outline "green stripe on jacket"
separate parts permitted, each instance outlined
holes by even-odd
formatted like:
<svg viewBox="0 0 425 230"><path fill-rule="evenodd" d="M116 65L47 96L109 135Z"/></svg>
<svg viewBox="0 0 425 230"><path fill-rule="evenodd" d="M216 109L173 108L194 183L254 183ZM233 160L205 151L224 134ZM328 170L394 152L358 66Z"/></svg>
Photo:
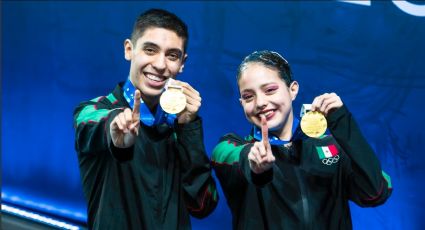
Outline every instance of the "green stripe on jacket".
<svg viewBox="0 0 425 230"><path fill-rule="evenodd" d="M387 182L388 186L388 188L392 189L391 177L383 171L382 170L382 174L384 178Z"/></svg>
<svg viewBox="0 0 425 230"><path fill-rule="evenodd" d="M97 109L96 110L95 105L87 105L79 114L77 118L77 126L81 124L82 123L86 123L90 121L94 122L98 122L102 119L108 116L109 112L111 112L111 110L103 109Z"/></svg>
<svg viewBox="0 0 425 230"><path fill-rule="evenodd" d="M214 148L212 157L212 161L219 164L231 164L239 162L240 154L240 153L245 146L246 145L235 146L235 144L231 142L227 141L223 141L220 143Z"/></svg>

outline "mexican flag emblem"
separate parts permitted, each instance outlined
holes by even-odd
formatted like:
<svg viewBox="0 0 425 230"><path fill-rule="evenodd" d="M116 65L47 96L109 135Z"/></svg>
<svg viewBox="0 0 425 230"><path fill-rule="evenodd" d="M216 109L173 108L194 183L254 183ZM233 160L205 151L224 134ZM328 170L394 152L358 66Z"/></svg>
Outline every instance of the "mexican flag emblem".
<svg viewBox="0 0 425 230"><path fill-rule="evenodd" d="M338 150L336 146L334 145L329 145L327 146L316 146L316 149L318 153L320 159L323 159L333 157L338 155Z"/></svg>

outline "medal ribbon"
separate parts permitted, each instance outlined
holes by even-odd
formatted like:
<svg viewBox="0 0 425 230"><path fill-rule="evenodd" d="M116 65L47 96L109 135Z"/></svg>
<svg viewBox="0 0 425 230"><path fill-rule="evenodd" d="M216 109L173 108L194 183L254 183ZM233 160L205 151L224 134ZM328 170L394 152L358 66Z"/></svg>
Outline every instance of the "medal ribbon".
<svg viewBox="0 0 425 230"><path fill-rule="evenodd" d="M150 127L157 125L166 124L170 127L172 127L177 116L174 114L169 114L163 111L161 107L157 105L157 107L155 115L152 114L147 106L142 99L141 97L140 99L140 119L142 123ZM133 108L134 104L134 96L135 88L129 79L128 78L123 87L123 94L130 107Z"/></svg>
<svg viewBox="0 0 425 230"><path fill-rule="evenodd" d="M269 143L272 145L283 145L288 143L291 142L307 138L307 137L302 131L300 127L300 123L299 119L295 118L293 119L292 130L292 136L290 140L289 141L281 140L277 137L269 132ZM253 130L254 138L260 141L262 140L262 136L261 129L256 126L254 126Z"/></svg>

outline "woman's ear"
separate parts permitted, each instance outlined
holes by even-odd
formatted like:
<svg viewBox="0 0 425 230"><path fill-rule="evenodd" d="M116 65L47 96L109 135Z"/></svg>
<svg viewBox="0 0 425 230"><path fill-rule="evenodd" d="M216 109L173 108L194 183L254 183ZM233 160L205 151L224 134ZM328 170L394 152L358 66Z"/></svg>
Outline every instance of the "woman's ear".
<svg viewBox="0 0 425 230"><path fill-rule="evenodd" d="M133 45L130 39L126 39L124 42L124 50L125 58L127 61L131 61L132 57Z"/></svg>
<svg viewBox="0 0 425 230"><path fill-rule="evenodd" d="M297 81L293 81L290 85L289 89L290 91L292 101L294 101L298 93L299 89L299 85Z"/></svg>

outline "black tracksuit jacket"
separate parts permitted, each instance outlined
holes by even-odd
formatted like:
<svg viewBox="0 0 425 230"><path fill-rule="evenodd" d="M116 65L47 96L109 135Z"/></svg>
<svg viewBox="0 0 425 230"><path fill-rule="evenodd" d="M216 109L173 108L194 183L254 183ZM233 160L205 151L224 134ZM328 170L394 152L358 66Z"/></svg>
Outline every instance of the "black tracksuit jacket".
<svg viewBox="0 0 425 230"><path fill-rule="evenodd" d="M272 152L276 159L274 166L269 170L261 174L254 174L249 167L247 155L255 140L251 135L243 139L234 134L224 135L213 151L212 160L213 166L224 192L233 217L233 229L343 229L352 229L352 225L348 200L350 200L363 207L377 206L385 202L391 194L392 190L390 179L381 169L380 164L372 149L361 133L350 112L344 106L327 117L328 127L332 134L322 138L310 138L295 142L288 148L281 146L272 146ZM321 159L317 148L326 148L330 146L336 147L337 153L336 157Z"/></svg>
<svg viewBox="0 0 425 230"><path fill-rule="evenodd" d="M109 125L116 114L130 106L123 97L122 84L117 86L112 93L105 97L101 97L79 104L74 113L74 125L76 129L76 136L75 145L77 152L83 186L84 194L88 202L88 225L90 229L110 230L151 229L191 229L189 213L195 217L201 218L206 216L215 209L218 199L215 184L211 174L211 168L203 142L202 124L200 118L183 126L176 124L171 128L165 125L161 126L148 127L141 123L139 134L133 147L126 149L120 149L113 146L109 131Z"/></svg>

